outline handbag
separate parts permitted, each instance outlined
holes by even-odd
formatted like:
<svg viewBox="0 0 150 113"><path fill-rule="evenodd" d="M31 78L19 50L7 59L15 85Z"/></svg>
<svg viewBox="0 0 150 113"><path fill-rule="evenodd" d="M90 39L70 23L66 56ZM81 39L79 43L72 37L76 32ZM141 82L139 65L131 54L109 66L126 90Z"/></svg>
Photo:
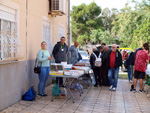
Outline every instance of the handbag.
<svg viewBox="0 0 150 113"><path fill-rule="evenodd" d="M38 63L37 59L37 57L35 61L34 73L39 74L40 74L41 71L42 61L40 67L37 66L37 61ZM44 55L42 51L42 59Z"/></svg>

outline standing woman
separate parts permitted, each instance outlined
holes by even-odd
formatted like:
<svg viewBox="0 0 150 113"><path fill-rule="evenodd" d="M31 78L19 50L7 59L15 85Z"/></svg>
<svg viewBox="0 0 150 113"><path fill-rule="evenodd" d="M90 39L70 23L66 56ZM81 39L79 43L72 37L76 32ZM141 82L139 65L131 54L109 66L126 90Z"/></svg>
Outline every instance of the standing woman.
<svg viewBox="0 0 150 113"><path fill-rule="evenodd" d="M45 92L46 83L48 79L49 75L50 67L50 60L52 59L52 55L51 57L50 54L48 50L47 49L47 44L44 40L41 44L41 50L38 52L37 57L38 62L38 66L41 67L41 71L39 75L39 79L38 90L38 96L47 96L47 94Z"/></svg>

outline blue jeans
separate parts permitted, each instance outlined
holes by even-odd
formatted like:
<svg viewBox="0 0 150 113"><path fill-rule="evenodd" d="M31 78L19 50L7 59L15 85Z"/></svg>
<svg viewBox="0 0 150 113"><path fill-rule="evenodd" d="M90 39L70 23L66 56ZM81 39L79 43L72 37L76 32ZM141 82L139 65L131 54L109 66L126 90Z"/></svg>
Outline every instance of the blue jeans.
<svg viewBox="0 0 150 113"><path fill-rule="evenodd" d="M108 71L108 77L110 82L110 86L111 85L115 88L117 88L118 78L119 71L119 67L117 68L110 68Z"/></svg>
<svg viewBox="0 0 150 113"><path fill-rule="evenodd" d="M39 74L39 78L38 91L39 94L44 94L45 93L44 90L45 92L46 83L48 79L49 75L50 67L41 67L41 73Z"/></svg>
<svg viewBox="0 0 150 113"><path fill-rule="evenodd" d="M132 74L131 67L129 65L127 69L128 75L129 82L131 79L132 81Z"/></svg>

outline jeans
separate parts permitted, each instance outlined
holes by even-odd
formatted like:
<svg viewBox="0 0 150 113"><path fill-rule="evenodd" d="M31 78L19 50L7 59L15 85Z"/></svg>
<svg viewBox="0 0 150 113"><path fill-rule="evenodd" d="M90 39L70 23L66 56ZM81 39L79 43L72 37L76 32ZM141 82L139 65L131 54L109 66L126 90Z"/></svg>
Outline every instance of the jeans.
<svg viewBox="0 0 150 113"><path fill-rule="evenodd" d="M129 82L131 79L132 81L132 74L131 67L129 65L127 69L128 75Z"/></svg>
<svg viewBox="0 0 150 113"><path fill-rule="evenodd" d="M118 78L119 71L119 67L117 68L110 68L108 71L108 77L110 82L110 86L111 85L115 88L117 88Z"/></svg>
<svg viewBox="0 0 150 113"><path fill-rule="evenodd" d="M39 94L44 94L45 92L44 93L46 85L49 75L50 69L50 67L41 67L41 73L39 74L39 78L38 91Z"/></svg>

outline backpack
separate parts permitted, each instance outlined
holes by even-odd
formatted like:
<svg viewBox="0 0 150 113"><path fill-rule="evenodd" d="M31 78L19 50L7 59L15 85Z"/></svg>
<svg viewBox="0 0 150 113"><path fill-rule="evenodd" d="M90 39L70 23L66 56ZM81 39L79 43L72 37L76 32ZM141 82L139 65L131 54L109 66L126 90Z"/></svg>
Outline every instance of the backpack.
<svg viewBox="0 0 150 113"><path fill-rule="evenodd" d="M96 59L95 62L95 66L97 67L101 67L102 65L102 59L100 58L101 54L101 52L98 57L97 57L95 53L92 54L94 55Z"/></svg>
<svg viewBox="0 0 150 113"><path fill-rule="evenodd" d="M29 101L34 101L36 97L36 93L33 87L33 86L22 96L22 100Z"/></svg>

